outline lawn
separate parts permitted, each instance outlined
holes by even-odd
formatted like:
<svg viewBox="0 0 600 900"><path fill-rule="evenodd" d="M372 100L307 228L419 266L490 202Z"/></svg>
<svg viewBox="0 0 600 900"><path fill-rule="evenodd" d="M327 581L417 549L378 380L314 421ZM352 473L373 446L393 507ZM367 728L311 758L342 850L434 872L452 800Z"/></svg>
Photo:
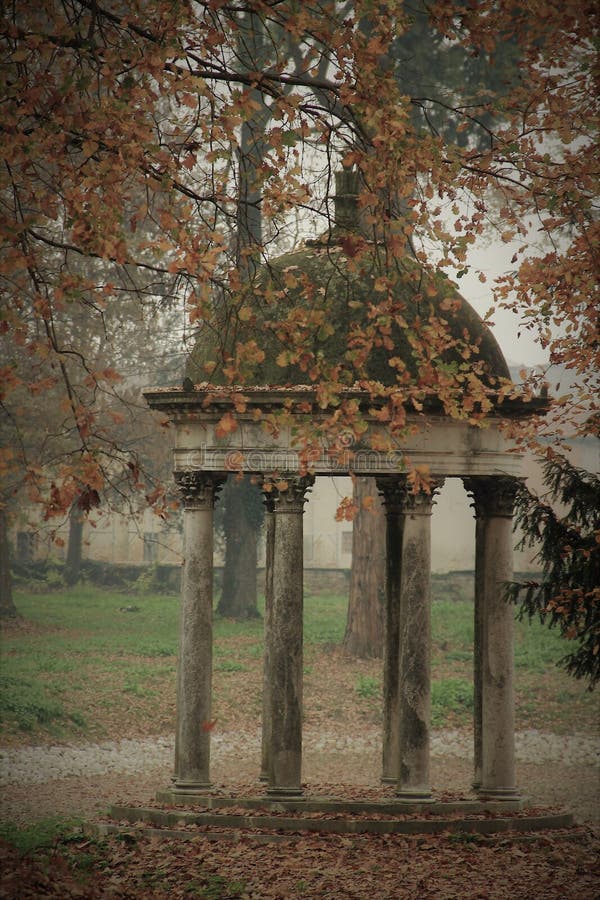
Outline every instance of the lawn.
<svg viewBox="0 0 600 900"><path fill-rule="evenodd" d="M0 693L3 745L97 740L120 736L139 736L172 732L175 714L174 699L178 622L178 599L173 596L129 596L86 586L60 592L38 593L19 592L16 599L24 623L4 631ZM381 660L352 660L341 652L347 602L342 596L307 596L305 603L305 716L307 723L342 722L360 727L361 722L378 723L381 717ZM567 649L557 634L536 623L517 623L515 652L517 727L567 732L598 730L596 698L580 684L555 665ZM261 620L240 623L216 618L214 652L214 713L223 728L258 725L261 707L263 628ZM432 607L433 647L432 715L434 727L458 727L469 724L472 708L472 606L469 602L437 601Z"/></svg>

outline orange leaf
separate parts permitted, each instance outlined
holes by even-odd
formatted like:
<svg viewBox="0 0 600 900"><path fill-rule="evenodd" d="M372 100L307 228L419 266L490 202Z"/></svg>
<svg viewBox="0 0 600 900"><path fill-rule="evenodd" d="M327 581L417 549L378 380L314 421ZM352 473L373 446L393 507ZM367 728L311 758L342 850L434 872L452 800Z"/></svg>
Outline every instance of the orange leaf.
<svg viewBox="0 0 600 900"><path fill-rule="evenodd" d="M220 438L225 437L232 432L236 430L237 426L237 423L231 412L226 412L218 423L215 430L216 436Z"/></svg>

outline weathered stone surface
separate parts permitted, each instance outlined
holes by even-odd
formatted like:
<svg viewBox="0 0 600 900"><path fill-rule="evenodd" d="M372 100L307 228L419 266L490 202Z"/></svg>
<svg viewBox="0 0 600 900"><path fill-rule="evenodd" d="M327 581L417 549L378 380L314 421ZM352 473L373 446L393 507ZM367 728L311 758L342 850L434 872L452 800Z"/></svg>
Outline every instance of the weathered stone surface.
<svg viewBox="0 0 600 900"><path fill-rule="evenodd" d="M273 569L275 546L275 519L273 509L273 498L267 493L265 499L265 541L266 547L265 574L264 643L263 668L262 729L261 756L261 770L259 778L264 782L268 782L269 776L269 758L271 742L272 724L272 717L270 699L270 687L269 680L271 676L270 651L270 637L273 626Z"/></svg>
<svg viewBox="0 0 600 900"><path fill-rule="evenodd" d="M476 535L476 607L475 720L475 785L482 796L501 799L514 797L518 793L515 781L513 659L513 608L503 597L503 585L512 578L512 517L517 480L506 478L465 479L465 486L474 497L477 520Z"/></svg>
<svg viewBox="0 0 600 900"><path fill-rule="evenodd" d="M176 481L184 504L184 562L182 579L180 641L177 694L177 716L174 778L176 787L182 789L200 789L210 784L210 732L212 680L213 514L215 496L220 480L211 475L195 472L178 473Z"/></svg>
<svg viewBox="0 0 600 900"><path fill-rule="evenodd" d="M268 670L266 685L268 696L266 704L270 713L269 746L267 757L269 794L291 795L301 794L303 651L303 529L302 520L305 492L312 482L311 477L287 476L271 491L274 523L272 591L272 607L266 659Z"/></svg>
<svg viewBox="0 0 600 900"><path fill-rule="evenodd" d="M412 509L405 516L402 545L399 672L400 734L400 767L397 792L403 798L427 798L431 795L429 762L430 748L430 685L431 651L430 588L429 582L431 545L430 530L431 497L425 495L415 498Z"/></svg>
<svg viewBox="0 0 600 900"><path fill-rule="evenodd" d="M176 826L181 824L211 827L255 829L275 829L279 831L300 831L351 834L436 834L447 832L489 835L510 832L533 832L545 829L570 828L573 824L573 817L567 814L536 814L514 817L504 817L492 814L498 811L493 804L464 804L464 817L460 817L460 804L436 804L424 807L428 813L427 818L418 817L419 805L414 805L415 816L408 817L404 808L395 809L389 804L371 804L366 808L356 804L333 803L309 804L310 810L316 809L323 814L318 819L299 815L285 815L284 812L295 812L294 805L276 803L270 813L265 811L263 802L263 809L243 815L227 813L225 804L219 813L217 803L211 812L169 811L153 808L111 807L112 818L132 822L143 822L162 827ZM369 813L377 813L377 818L369 819ZM170 798L164 795L163 802L169 802ZM253 809L253 802L249 800L248 808ZM111 833L105 826L102 833ZM235 805L243 805L238 800Z"/></svg>
<svg viewBox="0 0 600 900"><path fill-rule="evenodd" d="M389 476L377 479L377 486L383 500L386 518L386 599L383 668L383 723L382 746L382 783L397 783L400 763L399 661L400 636L401 574L402 551L404 522L404 504L406 489L406 478Z"/></svg>
<svg viewBox="0 0 600 900"><path fill-rule="evenodd" d="M319 408L312 388L279 391L244 390L248 405L244 413L237 412L233 403L235 394L209 399L207 390L197 390L191 396L183 391L149 392L145 395L150 405L166 413L176 422L186 426L177 429L174 462L175 471L195 470L221 472L234 466L246 472L286 470L300 472L303 448L291 426L282 423L276 434L268 432L254 414L257 409L278 409L285 402L298 405L299 411L293 417L299 429L318 428L321 421L332 413ZM391 451L373 451L372 446L383 445L390 437L387 428L373 416L366 415L368 429L348 454L331 455L324 443L321 454L311 456L311 469L317 474L344 474L351 470L357 474L378 475L405 473L407 456L413 465L426 468L432 473L443 477L520 475L522 454L506 452L512 445L502 432L495 414L489 416L485 429L449 418L434 410L427 412L427 428L419 417L407 412L408 435L391 436ZM226 411L234 413L238 428L223 438L217 432L217 425ZM351 391L347 396L369 405L369 398L365 392ZM302 412L307 405L315 407L310 413ZM502 412L509 417L513 414L508 407ZM523 410L515 410L513 415L524 415Z"/></svg>

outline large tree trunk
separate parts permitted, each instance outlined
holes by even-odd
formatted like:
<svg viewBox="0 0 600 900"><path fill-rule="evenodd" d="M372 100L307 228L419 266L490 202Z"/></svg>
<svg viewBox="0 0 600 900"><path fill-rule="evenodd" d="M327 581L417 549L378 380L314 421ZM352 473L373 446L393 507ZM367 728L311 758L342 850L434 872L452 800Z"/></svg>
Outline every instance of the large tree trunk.
<svg viewBox="0 0 600 900"><path fill-rule="evenodd" d="M384 510L373 478L360 477L355 480L354 496L358 509L353 525L352 554L352 564L347 622L343 645L344 650L351 655L362 658L382 657L383 651L385 596L385 553L386 535ZM365 508L363 501L373 496L372 506Z"/></svg>
<svg viewBox="0 0 600 900"><path fill-rule="evenodd" d="M247 477L239 481L230 478L223 492L225 508L223 524L226 545L222 592L217 611L220 615L237 618L259 617L257 605L257 555L258 535L263 518L262 495ZM253 90L250 95L256 105L251 117L242 123L238 161L238 185L236 252L238 269L244 281L249 281L254 277L262 243L261 189L259 175L265 152L265 128L272 114L259 91ZM243 71L261 69L260 62L264 58L267 44L260 20L254 13L239 14L237 42L238 57Z"/></svg>
<svg viewBox="0 0 600 900"><path fill-rule="evenodd" d="M12 579L10 567L10 551L8 535L8 524L6 512L3 508L0 508L0 619L18 618L18 613L13 601L12 588Z"/></svg>
<svg viewBox="0 0 600 900"><path fill-rule="evenodd" d="M230 478L223 492L224 514L223 522L226 539L225 558L221 596L217 609L219 616L242 619L259 617L257 602L257 558L258 536L263 513L261 496L256 486L251 483L249 477L239 481Z"/></svg>
<svg viewBox="0 0 600 900"><path fill-rule="evenodd" d="M65 580L68 585L74 585L79 581L81 571L83 536L83 525L84 525L82 512L76 503L71 508L69 518L69 529L68 546L65 570Z"/></svg>

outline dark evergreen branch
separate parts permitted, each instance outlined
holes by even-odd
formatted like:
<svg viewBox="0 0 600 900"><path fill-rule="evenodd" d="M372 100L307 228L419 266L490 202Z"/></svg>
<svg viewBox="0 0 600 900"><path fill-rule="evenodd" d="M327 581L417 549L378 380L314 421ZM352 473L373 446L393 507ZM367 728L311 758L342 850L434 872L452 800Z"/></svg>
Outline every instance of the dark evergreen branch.
<svg viewBox="0 0 600 900"><path fill-rule="evenodd" d="M519 618L537 618L551 627L557 627L564 638L575 642L577 646L560 661L570 674L588 681L591 690L600 679L600 478L592 472L573 466L565 457L555 454L544 463L544 480L548 490L547 496L541 499L523 486L518 494L516 508L516 523L524 532L518 548L539 547L536 558L541 563L542 573L541 579L513 582L507 586L507 597L519 606Z"/></svg>

